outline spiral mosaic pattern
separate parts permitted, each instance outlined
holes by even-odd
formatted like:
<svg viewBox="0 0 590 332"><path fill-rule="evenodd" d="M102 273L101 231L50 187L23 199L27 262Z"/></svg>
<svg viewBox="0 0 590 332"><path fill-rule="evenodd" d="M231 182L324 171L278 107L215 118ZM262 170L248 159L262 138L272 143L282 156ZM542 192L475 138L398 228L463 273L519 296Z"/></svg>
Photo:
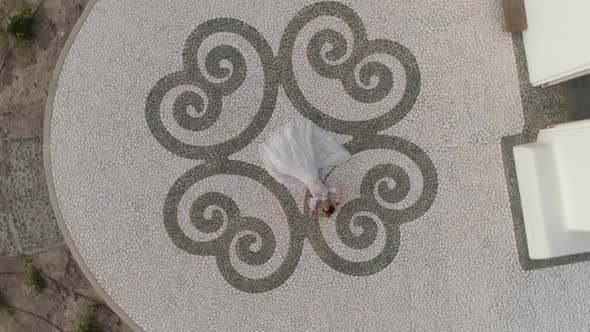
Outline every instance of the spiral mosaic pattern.
<svg viewBox="0 0 590 332"><path fill-rule="evenodd" d="M187 39L183 52L183 71L170 74L159 80L149 94L146 104L146 120L153 135L164 148L181 157L204 160L205 164L193 169L178 179L169 192L164 208L164 221L168 234L177 246L194 255L214 255L221 273L229 284L243 291L260 292L276 288L287 280L299 260L305 234L322 260L337 271L352 275L370 275L387 267L395 257L400 243L399 225L416 219L423 215L433 203L438 187L436 170L428 155L417 145L397 137L378 135L379 131L392 126L410 112L420 90L420 72L416 59L406 47L388 40L368 40L362 20L348 6L335 2L319 2L302 9L288 25L282 38L278 57L273 55L270 45L257 30L242 21L226 18L213 19L198 26ZM227 160L229 156L251 143L266 125L275 109L279 85L283 87L298 112L314 121L327 130L353 136L347 145L352 154L376 148L389 149L405 154L419 166L424 183L420 198L411 206L401 210L384 208L373 196L374 188L385 201L400 202L409 194L409 175L399 166L392 164L377 165L362 176L361 197L345 204L336 219L338 238L350 249L365 249L376 241L379 221L383 225L386 244L374 258L361 262L353 262L339 256L327 245L317 224L306 227L308 211L301 213L286 188L276 182L255 165ZM276 244L272 231L262 220L242 217L236 204L228 197L219 193L208 193L195 199L191 209L191 219L198 230L207 233L220 230L219 212L210 219L203 218L204 207L215 206L225 211L226 229L217 240L204 242L194 241L182 231L178 220L180 200L190 186L196 186L202 178L220 174L234 174L248 177L264 185L279 197L289 225L289 253L279 268L269 276L258 279L246 278L232 267L229 253L235 236L248 229L254 233L236 240L236 254L246 264L256 266L266 262L273 256ZM299 88L293 73L292 56L295 39L308 22L326 16L342 19L352 32L353 40L350 52L344 35L332 29L324 29L313 35L307 47L307 58L313 69L323 77L340 81L344 91L358 102L371 103L383 100L392 91L394 75L386 65L376 61L360 63L372 54L383 53L396 58L403 66L406 84L400 101L383 115L366 121L342 121L325 114L307 100ZM180 141L163 125L161 112L170 111L162 107L163 98L178 86L194 86L206 96L206 103L199 93L188 90L177 95L172 108L174 119L180 127L194 132L205 130L218 120L223 107L223 96L231 95L245 82L248 64L239 50L230 45L216 45L206 54L203 65L199 59L199 49L207 37L224 32L239 35L255 49L263 68L264 92L259 108L250 126L233 138L212 146L191 145ZM395 181L395 189L390 189L381 181L387 177ZM362 234L356 235L351 231L352 224L362 228ZM357 216L360 212L373 213L377 218ZM254 252L250 247L258 242L261 248ZM321 52L328 45L329 52ZM194 208L198 215L194 221Z"/></svg>

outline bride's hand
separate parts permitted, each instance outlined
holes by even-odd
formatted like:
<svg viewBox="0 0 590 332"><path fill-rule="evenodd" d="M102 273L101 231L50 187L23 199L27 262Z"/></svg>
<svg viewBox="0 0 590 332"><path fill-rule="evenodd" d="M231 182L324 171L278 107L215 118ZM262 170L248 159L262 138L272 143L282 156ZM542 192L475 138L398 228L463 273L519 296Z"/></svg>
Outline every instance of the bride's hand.
<svg viewBox="0 0 590 332"><path fill-rule="evenodd" d="M311 220L315 220L318 219L318 213L315 211L311 210L310 213L310 215L309 216Z"/></svg>

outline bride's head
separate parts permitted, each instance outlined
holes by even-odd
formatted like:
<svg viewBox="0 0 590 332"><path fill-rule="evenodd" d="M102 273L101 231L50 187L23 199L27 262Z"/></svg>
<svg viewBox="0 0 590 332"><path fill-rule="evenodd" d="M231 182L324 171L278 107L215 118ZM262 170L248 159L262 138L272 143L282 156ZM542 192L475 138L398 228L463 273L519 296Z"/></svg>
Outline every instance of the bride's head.
<svg viewBox="0 0 590 332"><path fill-rule="evenodd" d="M323 200L321 206L322 212L323 212L328 216L329 216L334 213L335 209L334 205L332 205L329 199L325 199L327 200Z"/></svg>

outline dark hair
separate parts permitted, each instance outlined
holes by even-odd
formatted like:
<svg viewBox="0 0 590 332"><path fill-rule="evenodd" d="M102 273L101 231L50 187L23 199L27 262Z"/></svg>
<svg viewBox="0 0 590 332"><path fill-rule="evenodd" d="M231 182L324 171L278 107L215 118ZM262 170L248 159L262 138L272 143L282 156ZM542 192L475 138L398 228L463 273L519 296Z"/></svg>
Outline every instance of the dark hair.
<svg viewBox="0 0 590 332"><path fill-rule="evenodd" d="M331 203L327 211L322 208L322 211L328 215L328 216L334 213L335 209L335 208Z"/></svg>

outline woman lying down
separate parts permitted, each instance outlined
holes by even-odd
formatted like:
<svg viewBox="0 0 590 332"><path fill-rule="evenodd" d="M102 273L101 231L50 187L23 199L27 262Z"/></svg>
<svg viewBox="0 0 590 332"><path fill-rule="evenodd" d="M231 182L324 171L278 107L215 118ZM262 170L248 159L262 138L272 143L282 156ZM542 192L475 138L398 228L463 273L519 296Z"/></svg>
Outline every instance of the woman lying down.
<svg viewBox="0 0 590 332"><path fill-rule="evenodd" d="M333 168L347 161L352 155L333 137L308 119L297 119L280 128L272 134L269 140L260 146L259 151L264 166L271 176L277 181L288 187L300 188L306 186L311 194L309 201L310 215L312 219L331 216L340 202L342 192L341 188L327 187L323 181ZM330 193L334 196L333 203L330 199Z"/></svg>

